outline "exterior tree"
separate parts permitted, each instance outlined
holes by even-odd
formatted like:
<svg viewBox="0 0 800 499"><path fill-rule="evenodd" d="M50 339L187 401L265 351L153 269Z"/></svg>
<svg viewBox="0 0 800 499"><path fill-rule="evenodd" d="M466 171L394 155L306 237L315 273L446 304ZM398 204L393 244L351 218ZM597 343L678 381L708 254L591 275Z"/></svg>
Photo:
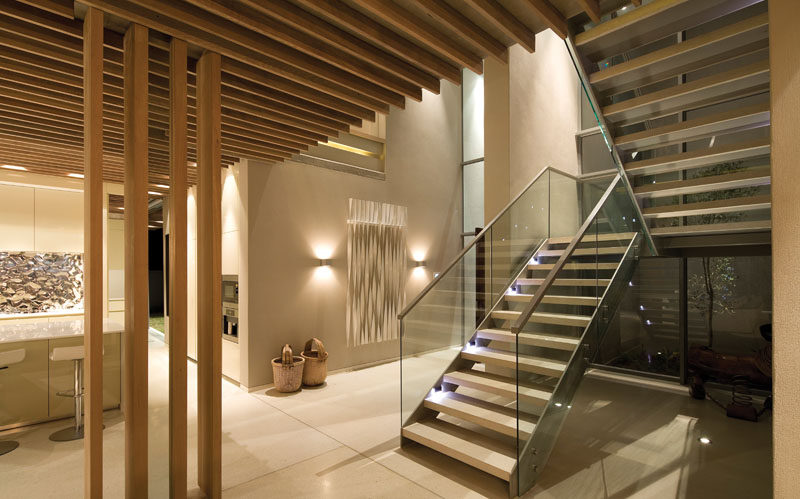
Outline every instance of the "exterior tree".
<svg viewBox="0 0 800 499"><path fill-rule="evenodd" d="M708 348L713 348L714 331L713 327L715 314L729 314L735 312L735 293L738 276L735 271L733 257L701 257L703 274L690 274L688 285L688 302L691 307L701 312L705 318L708 332Z"/></svg>
<svg viewBox="0 0 800 499"><path fill-rule="evenodd" d="M689 276L688 289L689 306L703 313L708 329L708 348L713 348L714 329L714 314L729 314L734 312L736 306L735 299L736 282L738 278L734 266L734 259L730 257L702 257L703 274L693 274ZM758 188L746 187L719 191L715 191L685 196L684 202L693 203L756 195ZM736 222L743 218L743 213L720 213L690 217L689 224L710 224ZM696 170L695 177L701 177L721 175L745 169L741 161L720 164Z"/></svg>

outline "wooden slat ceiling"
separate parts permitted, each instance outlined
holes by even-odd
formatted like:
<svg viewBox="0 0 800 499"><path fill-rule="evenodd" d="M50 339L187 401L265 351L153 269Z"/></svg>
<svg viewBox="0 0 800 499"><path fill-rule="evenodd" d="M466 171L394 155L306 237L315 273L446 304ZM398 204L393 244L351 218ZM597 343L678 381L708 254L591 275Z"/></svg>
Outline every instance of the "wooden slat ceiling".
<svg viewBox="0 0 800 499"><path fill-rule="evenodd" d="M165 193L168 180L169 36L189 41L189 166L195 161L195 63L203 49L215 51L223 55L222 102L222 146L224 166L244 157L279 162L341 133L395 107L403 108L407 98L420 101L423 89L438 94L442 79L459 84L464 66L480 74L485 56L507 61L507 47L516 43L534 52L536 33L549 27L562 36L567 35L567 19L595 8L611 10L622 2L614 0L550 0L80 0L3 0L0 4L0 164L14 165L38 173L57 175L83 172L82 16L88 4L106 12L105 49L104 127L105 180L123 182L122 34L130 21L151 27L149 63L149 158L151 190ZM190 167L188 180L194 184L197 175Z"/></svg>

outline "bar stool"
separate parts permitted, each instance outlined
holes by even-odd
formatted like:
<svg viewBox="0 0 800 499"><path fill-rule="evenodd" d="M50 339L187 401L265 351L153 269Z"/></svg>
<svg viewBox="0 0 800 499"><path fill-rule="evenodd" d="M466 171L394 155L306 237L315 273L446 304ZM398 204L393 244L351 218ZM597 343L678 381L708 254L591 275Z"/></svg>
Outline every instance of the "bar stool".
<svg viewBox="0 0 800 499"><path fill-rule="evenodd" d="M11 351L0 352L0 371L5 371L12 365L20 363L25 359L26 353L25 349L16 349ZM16 441L0 441L0 456L8 453L16 449L20 444ZM0 385L0 392L2 389L2 385Z"/></svg>
<svg viewBox="0 0 800 499"><path fill-rule="evenodd" d="M55 347L49 356L52 361L65 361L69 360L73 361L74 369L74 386L73 390L57 393L58 396L71 397L74 399L75 425L55 432L49 436L50 440L60 442L82 439L84 435L83 418L83 369L84 349L83 345L67 347Z"/></svg>

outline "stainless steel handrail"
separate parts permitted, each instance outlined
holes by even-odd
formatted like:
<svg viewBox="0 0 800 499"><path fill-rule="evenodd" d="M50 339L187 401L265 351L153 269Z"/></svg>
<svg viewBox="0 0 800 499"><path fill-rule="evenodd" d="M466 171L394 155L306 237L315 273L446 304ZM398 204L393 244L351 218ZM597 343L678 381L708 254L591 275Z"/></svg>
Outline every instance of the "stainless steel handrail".
<svg viewBox="0 0 800 499"><path fill-rule="evenodd" d="M456 265L470 249L478 243L485 234L532 186L546 172L552 170L559 174L577 181L581 181L577 177L553 168L554 167L548 166L540 171L520 192L514 199L510 201L502 211L479 233L475 237L468 246L461 250L458 254L444 270L435 278L398 314L398 319L403 319L418 302Z"/></svg>
<svg viewBox="0 0 800 499"><path fill-rule="evenodd" d="M522 330L529 320L533 312L539 305L553 283L556 277L581 241L587 230L591 226L600 210L604 206L606 201L617 186L621 178L618 172L604 193L576 234L539 287L534 295L514 324L511 326L511 330L514 334L518 334Z"/></svg>
<svg viewBox="0 0 800 499"><path fill-rule="evenodd" d="M565 38L565 43L581 82L581 85L589 101L607 145L614 161L616 167L621 177L626 190L636 210L636 215L642 222L642 230L649 249L653 256L658 256L657 250L640 207L637 201L632 187L623 166L621 158L610 134L608 126L601 111L597 100L589 84L589 79L580 60L577 50L571 38Z"/></svg>

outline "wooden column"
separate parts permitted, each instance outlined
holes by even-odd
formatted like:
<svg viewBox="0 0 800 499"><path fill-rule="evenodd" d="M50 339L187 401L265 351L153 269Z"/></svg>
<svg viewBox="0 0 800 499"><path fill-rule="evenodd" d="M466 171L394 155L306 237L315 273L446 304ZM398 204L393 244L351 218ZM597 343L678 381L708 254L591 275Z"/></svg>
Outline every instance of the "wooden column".
<svg viewBox="0 0 800 499"><path fill-rule="evenodd" d="M769 50L771 81L771 135L772 257L774 416L773 422L774 486L774 498L779 499L800 497L800 484L797 478L797 471L800 467L800 360L800 350L800 294L797 289L800 277L800 182L798 175L800 116L800 34L797 27L800 22L800 3L793 0L774 0L769 2Z"/></svg>
<svg viewBox="0 0 800 499"><path fill-rule="evenodd" d="M169 255L169 306L170 360L169 381L170 455L170 497L176 499L185 498L187 491L187 260L187 43L173 37L170 47L170 190L169 213L170 234Z"/></svg>
<svg viewBox="0 0 800 499"><path fill-rule="evenodd" d="M103 206L104 202L103 169L103 12L89 7L84 22L84 265L84 349L85 353L84 368L85 411L84 430L84 495L88 498L101 498L103 483L103 323L104 292L103 279Z"/></svg>
<svg viewBox="0 0 800 499"><path fill-rule="evenodd" d="M125 492L127 498L145 498L148 494L148 326L149 313L148 266L148 196L147 192L148 172L148 29L140 25L131 24L124 36L124 219L125 241L125 326L123 390L125 418Z"/></svg>
<svg viewBox="0 0 800 499"><path fill-rule="evenodd" d="M221 73L221 59L219 53L205 52L197 63L197 161L198 165L197 206L197 281L198 293L197 308L198 312L197 329L198 367L198 483L208 498L217 498L221 497L221 340L222 315L221 280Z"/></svg>

